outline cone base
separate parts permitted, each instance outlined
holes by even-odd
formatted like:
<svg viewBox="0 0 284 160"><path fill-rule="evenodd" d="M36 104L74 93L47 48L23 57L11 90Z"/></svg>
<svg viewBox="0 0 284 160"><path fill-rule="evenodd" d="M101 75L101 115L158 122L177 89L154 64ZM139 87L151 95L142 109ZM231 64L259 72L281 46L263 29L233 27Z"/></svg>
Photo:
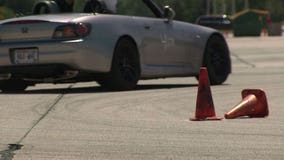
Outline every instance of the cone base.
<svg viewBox="0 0 284 160"><path fill-rule="evenodd" d="M203 118L198 118L196 117L190 118L190 121L216 121L224 119L222 117L218 117L214 116L216 117L208 117L204 119L205 118L201 119Z"/></svg>

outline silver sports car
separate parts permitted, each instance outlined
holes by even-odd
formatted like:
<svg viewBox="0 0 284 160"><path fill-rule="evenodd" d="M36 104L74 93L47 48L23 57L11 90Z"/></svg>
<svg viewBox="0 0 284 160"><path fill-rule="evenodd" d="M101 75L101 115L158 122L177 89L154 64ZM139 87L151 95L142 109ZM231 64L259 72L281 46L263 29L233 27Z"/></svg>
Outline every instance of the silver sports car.
<svg viewBox="0 0 284 160"><path fill-rule="evenodd" d="M182 76L193 76L198 77L200 66L207 66L211 84L215 85L222 84L231 72L231 63L229 50L226 42L222 34L215 30L208 28L192 24L174 20L175 12L168 6L161 8L152 0L139 0L141 7L147 7L149 12L139 15L126 12L118 13L67 13L35 15L5 20L0 22L0 89L3 92L18 91L24 91L28 86L40 83L61 83L91 81L96 81L103 87L114 90L127 90L134 89L139 79L149 79Z"/></svg>

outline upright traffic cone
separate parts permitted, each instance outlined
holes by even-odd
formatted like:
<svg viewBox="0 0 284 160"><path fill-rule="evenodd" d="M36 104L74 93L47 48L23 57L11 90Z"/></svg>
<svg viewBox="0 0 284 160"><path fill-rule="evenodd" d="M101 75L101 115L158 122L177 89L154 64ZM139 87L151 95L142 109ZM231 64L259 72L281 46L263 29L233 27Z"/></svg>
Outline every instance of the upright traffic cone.
<svg viewBox="0 0 284 160"><path fill-rule="evenodd" d="M268 106L266 95L264 91L259 89L246 89L242 91L242 98L244 99L231 110L227 113L225 114L225 118L228 119L232 119L244 116L247 116L251 118L260 117L266 117L269 115L269 111Z"/></svg>
<svg viewBox="0 0 284 160"><path fill-rule="evenodd" d="M196 108L195 116L194 118L190 118L191 121L195 121L214 120L220 120L223 118L216 117L213 100L211 92L207 69L206 67L202 67L201 69L200 67L199 82L197 97Z"/></svg>

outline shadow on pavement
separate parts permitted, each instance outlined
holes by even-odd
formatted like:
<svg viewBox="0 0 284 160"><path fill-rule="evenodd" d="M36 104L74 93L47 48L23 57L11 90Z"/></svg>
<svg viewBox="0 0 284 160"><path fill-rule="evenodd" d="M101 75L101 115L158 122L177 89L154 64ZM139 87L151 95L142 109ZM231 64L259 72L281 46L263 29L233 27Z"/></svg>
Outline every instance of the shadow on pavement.
<svg viewBox="0 0 284 160"><path fill-rule="evenodd" d="M27 90L23 92L14 92L4 93L0 92L0 94L70 94L89 93L98 93L117 92L131 92L145 90L151 90L164 89L183 88L192 87L196 87L199 85L195 84L150 84L148 85L137 85L136 89L128 91L113 91L97 86L99 87L82 87L66 88L48 89L47 89Z"/></svg>
<svg viewBox="0 0 284 160"><path fill-rule="evenodd" d="M8 149L4 150L5 151L0 151L0 160L11 160L13 159L15 154L14 151L20 150L23 146L24 145L16 144L9 144Z"/></svg>

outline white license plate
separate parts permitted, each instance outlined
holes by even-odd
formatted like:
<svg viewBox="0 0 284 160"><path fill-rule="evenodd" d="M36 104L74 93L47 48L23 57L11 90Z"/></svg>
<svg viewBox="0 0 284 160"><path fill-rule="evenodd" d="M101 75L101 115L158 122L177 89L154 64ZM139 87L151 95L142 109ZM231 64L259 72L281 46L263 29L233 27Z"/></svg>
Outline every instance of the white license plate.
<svg viewBox="0 0 284 160"><path fill-rule="evenodd" d="M38 53L38 49L36 48L30 48L26 49L17 49L13 50L13 56L15 65L16 64L28 64L37 63L39 58Z"/></svg>

